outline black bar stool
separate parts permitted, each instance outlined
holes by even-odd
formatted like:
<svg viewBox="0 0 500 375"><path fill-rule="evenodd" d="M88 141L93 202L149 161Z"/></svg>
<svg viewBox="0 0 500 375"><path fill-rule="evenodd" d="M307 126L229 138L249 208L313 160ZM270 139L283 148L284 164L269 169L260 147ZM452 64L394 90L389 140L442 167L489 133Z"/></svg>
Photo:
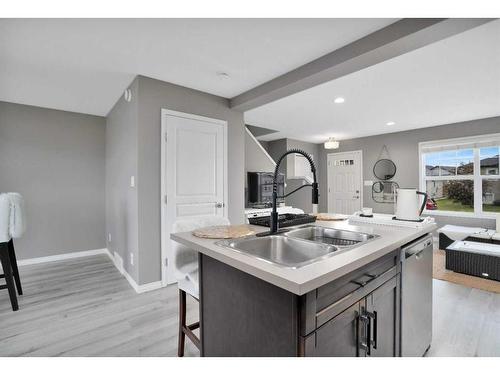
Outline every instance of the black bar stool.
<svg viewBox="0 0 500 375"><path fill-rule="evenodd" d="M11 304L13 311L17 311L19 309L16 292L16 286L19 295L22 295L22 289L18 270L17 261L15 255L13 243L12 239L8 242L4 242L0 243L0 260L2 267L4 273L0 275L0 278L4 278L7 284L3 285L0 285L0 289L8 289Z"/></svg>
<svg viewBox="0 0 500 375"><path fill-rule="evenodd" d="M24 204L21 196L17 193L2 193L0 196L0 262L3 272L0 277L6 280L4 285L0 285L0 289L7 289L9 294L10 299L13 311L17 311L19 308L17 299L16 288L20 296L23 293L20 279L15 251L12 237L18 238L24 232Z"/></svg>

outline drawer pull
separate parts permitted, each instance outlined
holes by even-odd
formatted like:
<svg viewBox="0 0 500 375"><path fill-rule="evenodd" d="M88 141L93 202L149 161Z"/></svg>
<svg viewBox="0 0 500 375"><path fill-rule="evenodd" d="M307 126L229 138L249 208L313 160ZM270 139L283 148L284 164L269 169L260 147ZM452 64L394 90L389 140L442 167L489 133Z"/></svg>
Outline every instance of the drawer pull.
<svg viewBox="0 0 500 375"><path fill-rule="evenodd" d="M369 280L363 281L359 281L355 280L351 281L351 282L360 286L360 287L364 287L365 286L370 282L378 277L379 277L379 275L366 273L363 275L369 277Z"/></svg>
<svg viewBox="0 0 500 375"><path fill-rule="evenodd" d="M365 286L374 280L380 277L382 277L391 272L396 267L393 267L389 269L381 274L376 275L372 274L363 274L366 276L370 277L370 279L365 281L360 281L354 280L349 282L356 284L360 286L360 288Z"/></svg>

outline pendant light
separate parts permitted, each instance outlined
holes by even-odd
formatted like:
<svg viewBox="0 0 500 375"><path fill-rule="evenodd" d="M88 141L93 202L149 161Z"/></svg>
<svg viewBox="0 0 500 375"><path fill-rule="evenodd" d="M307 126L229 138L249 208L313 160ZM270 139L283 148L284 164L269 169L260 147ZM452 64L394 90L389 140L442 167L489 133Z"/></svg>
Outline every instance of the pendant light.
<svg viewBox="0 0 500 375"><path fill-rule="evenodd" d="M334 139L334 137L330 137L324 144L324 148L327 149L338 149L339 147L339 142Z"/></svg>

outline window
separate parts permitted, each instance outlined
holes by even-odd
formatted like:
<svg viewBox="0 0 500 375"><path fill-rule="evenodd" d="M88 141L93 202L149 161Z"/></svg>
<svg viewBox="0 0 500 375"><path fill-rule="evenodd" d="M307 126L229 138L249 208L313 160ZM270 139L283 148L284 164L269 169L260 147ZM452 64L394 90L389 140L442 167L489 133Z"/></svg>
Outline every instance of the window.
<svg viewBox="0 0 500 375"><path fill-rule="evenodd" d="M485 136L462 138L431 142L424 142L419 144L420 160L420 189L426 191L432 201L428 203L426 213L451 213L469 215L490 215L494 213L500 213L500 174L499 170L500 134L493 134Z"/></svg>

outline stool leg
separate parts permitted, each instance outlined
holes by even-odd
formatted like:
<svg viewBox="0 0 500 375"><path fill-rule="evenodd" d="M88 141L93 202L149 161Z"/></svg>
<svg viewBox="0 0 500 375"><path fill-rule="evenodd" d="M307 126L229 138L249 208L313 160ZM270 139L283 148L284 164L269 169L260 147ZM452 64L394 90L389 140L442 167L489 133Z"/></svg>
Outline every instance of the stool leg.
<svg viewBox="0 0 500 375"><path fill-rule="evenodd" d="M8 247L7 243L0 243L0 259L5 277L6 282L8 290L13 311L17 311L19 309L18 304L14 281L12 271L11 264L8 251Z"/></svg>
<svg viewBox="0 0 500 375"><path fill-rule="evenodd" d="M15 254L14 246L13 244L13 240L11 239L8 244L10 261L12 266L13 274L15 281L17 289L19 295L23 294L18 268L17 261Z"/></svg>
<svg viewBox="0 0 500 375"><path fill-rule="evenodd" d="M178 349L178 357L183 357L184 355L185 339L185 335L184 328L186 324L186 292L180 289L179 290L179 326Z"/></svg>

